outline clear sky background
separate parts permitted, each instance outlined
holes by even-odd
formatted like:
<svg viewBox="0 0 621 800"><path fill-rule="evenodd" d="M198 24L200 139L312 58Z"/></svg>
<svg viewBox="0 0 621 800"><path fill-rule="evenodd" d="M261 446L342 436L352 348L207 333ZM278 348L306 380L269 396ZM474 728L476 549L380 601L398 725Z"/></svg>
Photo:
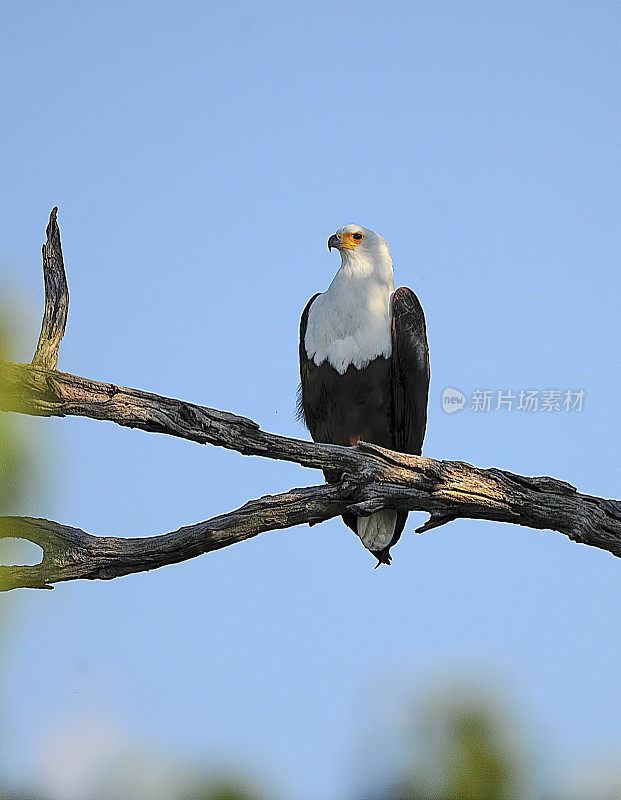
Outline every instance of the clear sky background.
<svg viewBox="0 0 621 800"><path fill-rule="evenodd" d="M3 3L2 280L22 329L14 359L31 359L42 312L40 249L50 208L57 203L72 302L59 367L66 371L186 399L250 416L270 431L306 437L294 418L299 315L309 296L327 286L340 261L325 241L340 226L353 221L382 233L391 244L397 284L414 288L427 312L432 374L426 455L565 479L589 494L619 496L618 365L619 250L617 177L618 21L611 3L97 3ZM559 534L464 520L417 538L411 532L425 517L413 514L390 567L381 569L339 520L269 534L190 562L109 582L60 584L53 592L12 593L3 667L4 771L15 782L37 779L55 796L70 799L100 742L117 737L201 763L242 763L288 798L334 800L389 765L392 739L401 710L444 681L498 687L523 717L551 780L619 745L619 570L610 554L574 544ZM87 420L29 420L28 431L46 442L48 469L31 473L33 492L17 511L70 523L96 534L137 535L167 531L237 507L248 499L320 481L313 471ZM442 413L441 394L446 385L462 389L585 389L582 413Z"/></svg>

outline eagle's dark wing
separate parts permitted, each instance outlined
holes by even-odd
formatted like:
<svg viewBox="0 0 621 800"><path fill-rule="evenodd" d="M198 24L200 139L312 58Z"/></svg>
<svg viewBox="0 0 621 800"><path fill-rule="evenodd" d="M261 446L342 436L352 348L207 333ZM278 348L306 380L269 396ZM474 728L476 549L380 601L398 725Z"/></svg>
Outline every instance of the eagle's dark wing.
<svg viewBox="0 0 621 800"><path fill-rule="evenodd" d="M392 372L393 394L393 436L394 446L397 451L421 455L426 426L429 381L430 377L429 354L423 309L416 295L409 288L401 287L394 292L392 303L393 316L392 321Z"/></svg>
<svg viewBox="0 0 621 800"><path fill-rule="evenodd" d="M300 366L300 376L301 382L298 390L297 403L297 416L306 426L310 431L314 439L314 431L311 427L311 414L308 405L308 398L310 393L307 387L314 382L314 378L316 374L316 368L313 361L308 357L305 345L305 340L309 311L314 300L318 297L320 293L316 293L309 301L303 311L300 322L299 356Z"/></svg>

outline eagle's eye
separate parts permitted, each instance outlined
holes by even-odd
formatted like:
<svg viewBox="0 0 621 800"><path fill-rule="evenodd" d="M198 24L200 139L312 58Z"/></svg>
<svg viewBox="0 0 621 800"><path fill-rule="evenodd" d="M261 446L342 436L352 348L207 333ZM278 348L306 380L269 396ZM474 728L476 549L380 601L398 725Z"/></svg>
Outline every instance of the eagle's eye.
<svg viewBox="0 0 621 800"><path fill-rule="evenodd" d="M359 233L354 233L353 236L354 239L359 240L363 239L363 234Z"/></svg>

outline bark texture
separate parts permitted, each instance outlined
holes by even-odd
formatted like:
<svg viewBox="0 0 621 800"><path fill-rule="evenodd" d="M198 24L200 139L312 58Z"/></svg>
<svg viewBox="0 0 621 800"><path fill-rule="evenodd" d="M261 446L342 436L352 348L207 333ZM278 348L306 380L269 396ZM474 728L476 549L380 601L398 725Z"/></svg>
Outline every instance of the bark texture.
<svg viewBox="0 0 621 800"><path fill-rule="evenodd" d="M32 364L54 370L57 364L59 346L64 335L69 305L69 295L61 244L60 231L57 220L58 207L54 207L51 213L46 231L46 241L42 248L43 270L45 294L45 307L41 330Z"/></svg>

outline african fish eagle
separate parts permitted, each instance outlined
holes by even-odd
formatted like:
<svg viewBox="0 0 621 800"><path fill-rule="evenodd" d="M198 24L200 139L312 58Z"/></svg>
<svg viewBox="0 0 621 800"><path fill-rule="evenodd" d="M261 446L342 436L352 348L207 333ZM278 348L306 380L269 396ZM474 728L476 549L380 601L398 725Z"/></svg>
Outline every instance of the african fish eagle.
<svg viewBox="0 0 621 800"><path fill-rule="evenodd" d="M410 288L394 289L393 265L388 244L384 238L371 230L355 225L346 225L328 238L328 249L336 248L341 254L341 265L327 291L312 296L301 315L299 351L301 383L299 401L299 413L315 441L350 446L361 440L405 453L420 454L425 433L430 369L424 312L418 299ZM408 512L386 509L363 518L347 512L342 518L380 563L390 564L390 548L399 540ZM324 471L327 482L339 481L339 473Z"/></svg>

